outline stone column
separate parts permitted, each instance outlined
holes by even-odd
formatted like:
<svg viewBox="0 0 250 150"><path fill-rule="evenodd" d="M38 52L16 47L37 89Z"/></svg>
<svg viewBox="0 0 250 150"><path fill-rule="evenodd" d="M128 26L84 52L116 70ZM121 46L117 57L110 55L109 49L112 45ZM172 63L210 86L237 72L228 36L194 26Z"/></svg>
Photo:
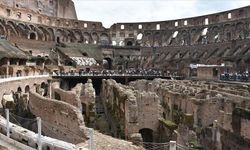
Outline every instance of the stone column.
<svg viewBox="0 0 250 150"><path fill-rule="evenodd" d="M9 70L10 60L8 58L7 63L6 72L6 76L9 77Z"/></svg>
<svg viewBox="0 0 250 150"><path fill-rule="evenodd" d="M170 150L177 150L177 146L176 141L170 141L169 146L170 146Z"/></svg>

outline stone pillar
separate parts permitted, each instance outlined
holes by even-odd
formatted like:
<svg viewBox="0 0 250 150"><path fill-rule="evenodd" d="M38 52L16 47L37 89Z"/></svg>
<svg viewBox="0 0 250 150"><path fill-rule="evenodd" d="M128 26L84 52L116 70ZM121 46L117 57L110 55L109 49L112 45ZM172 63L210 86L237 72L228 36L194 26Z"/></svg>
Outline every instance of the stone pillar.
<svg viewBox="0 0 250 150"><path fill-rule="evenodd" d="M7 109L5 110L6 116L6 128L7 136L9 139L10 135L10 131L9 118L9 109Z"/></svg>
<svg viewBox="0 0 250 150"><path fill-rule="evenodd" d="M45 67L45 62L43 62L42 65L42 69L46 68Z"/></svg>
<svg viewBox="0 0 250 150"><path fill-rule="evenodd" d="M41 118L39 117L37 117L38 133L37 141L38 149L38 150L42 150L42 146L41 135L42 130L41 129Z"/></svg>
<svg viewBox="0 0 250 150"><path fill-rule="evenodd" d="M10 76L9 75L9 70L10 60L8 58L7 62L6 73L6 77Z"/></svg>
<svg viewBox="0 0 250 150"><path fill-rule="evenodd" d="M216 139L216 132L217 124L217 120L214 120L213 124L212 133L212 141L214 141L215 143Z"/></svg>
<svg viewBox="0 0 250 150"><path fill-rule="evenodd" d="M169 146L170 146L170 150L177 150L177 146L176 141L170 141Z"/></svg>

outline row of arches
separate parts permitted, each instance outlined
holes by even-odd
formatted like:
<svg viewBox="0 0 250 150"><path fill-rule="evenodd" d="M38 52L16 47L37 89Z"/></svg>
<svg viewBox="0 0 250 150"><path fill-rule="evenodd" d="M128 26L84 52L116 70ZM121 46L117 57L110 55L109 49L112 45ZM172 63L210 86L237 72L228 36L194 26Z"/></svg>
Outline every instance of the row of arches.
<svg viewBox="0 0 250 150"><path fill-rule="evenodd" d="M156 31L146 31L144 36L143 37L143 46L154 46L158 47L165 46L177 45L175 46L182 45L207 44L212 43L229 41L233 40L250 38L250 23L248 22L237 22L237 23L218 25L200 27L194 28L190 28L184 29L182 28L174 30Z"/></svg>
<svg viewBox="0 0 250 150"><path fill-rule="evenodd" d="M91 32L84 32L80 30L74 30L59 28L52 28L48 27L31 25L20 23L15 23L11 21L6 21L0 20L0 33L1 35L5 35L8 37L15 37L17 36L21 38L34 40L47 41L68 42L84 43L89 44L97 44L106 45L110 44L110 38L108 34L109 33L103 32L99 33L95 32L89 33Z"/></svg>
<svg viewBox="0 0 250 150"><path fill-rule="evenodd" d="M174 30L160 30L162 31L148 30L140 33L132 38L137 42L142 46L158 46L181 45L204 44L218 42L229 41L233 39L241 39L250 38L250 25L249 21L243 21L239 22L229 23L215 25L201 26L194 27L190 28L181 28ZM110 36L108 32L91 32L83 31L75 29L74 30L59 28L54 28L42 26L37 26L30 24L19 23L15 23L12 21L8 21L0 20L0 34L8 36L16 36L33 40L50 41L65 42L82 43L89 44L112 45L118 45L122 46L125 45L131 46L131 43L127 43L123 44L118 42L113 38L112 43Z"/></svg>

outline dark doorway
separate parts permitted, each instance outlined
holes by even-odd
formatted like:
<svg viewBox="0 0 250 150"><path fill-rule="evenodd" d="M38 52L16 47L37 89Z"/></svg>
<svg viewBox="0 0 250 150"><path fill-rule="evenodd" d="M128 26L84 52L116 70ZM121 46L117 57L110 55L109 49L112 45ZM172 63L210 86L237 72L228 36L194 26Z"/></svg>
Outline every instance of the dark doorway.
<svg viewBox="0 0 250 150"><path fill-rule="evenodd" d="M57 100L61 100L61 96L56 92L54 93L55 95L54 96L56 97L53 97Z"/></svg>
<svg viewBox="0 0 250 150"><path fill-rule="evenodd" d="M213 68L213 77L217 77L218 75L218 69L217 68Z"/></svg>
<svg viewBox="0 0 250 150"><path fill-rule="evenodd" d="M60 37L57 37L57 43L60 43Z"/></svg>
<svg viewBox="0 0 250 150"><path fill-rule="evenodd" d="M27 85L25 88L25 93L29 93L30 89L31 88Z"/></svg>
<svg viewBox="0 0 250 150"><path fill-rule="evenodd" d="M110 58L104 58L104 59L103 63L104 61L103 65L104 69L112 70L110 69L112 69L112 59Z"/></svg>
<svg viewBox="0 0 250 150"><path fill-rule="evenodd" d="M144 129L139 130L139 132L142 136L143 140L143 142L153 142L153 130L146 128L142 128Z"/></svg>
<svg viewBox="0 0 250 150"><path fill-rule="evenodd" d="M34 33L30 33L30 39L32 40L36 40L36 34Z"/></svg>
<svg viewBox="0 0 250 150"><path fill-rule="evenodd" d="M132 41L128 41L126 45L128 46L132 46L133 45Z"/></svg>

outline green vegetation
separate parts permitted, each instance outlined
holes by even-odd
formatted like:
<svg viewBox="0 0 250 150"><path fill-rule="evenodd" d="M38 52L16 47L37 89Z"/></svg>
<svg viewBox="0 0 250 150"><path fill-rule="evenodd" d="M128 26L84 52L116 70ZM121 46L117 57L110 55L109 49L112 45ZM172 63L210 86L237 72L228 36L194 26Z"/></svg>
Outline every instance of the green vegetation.
<svg viewBox="0 0 250 150"><path fill-rule="evenodd" d="M170 130L172 131L177 129L178 128L177 124L170 120L166 120L162 118L158 120L166 127Z"/></svg>
<svg viewBox="0 0 250 150"><path fill-rule="evenodd" d="M189 142L188 146L195 149L202 150L203 148L203 146L196 140L193 140L189 141Z"/></svg>

